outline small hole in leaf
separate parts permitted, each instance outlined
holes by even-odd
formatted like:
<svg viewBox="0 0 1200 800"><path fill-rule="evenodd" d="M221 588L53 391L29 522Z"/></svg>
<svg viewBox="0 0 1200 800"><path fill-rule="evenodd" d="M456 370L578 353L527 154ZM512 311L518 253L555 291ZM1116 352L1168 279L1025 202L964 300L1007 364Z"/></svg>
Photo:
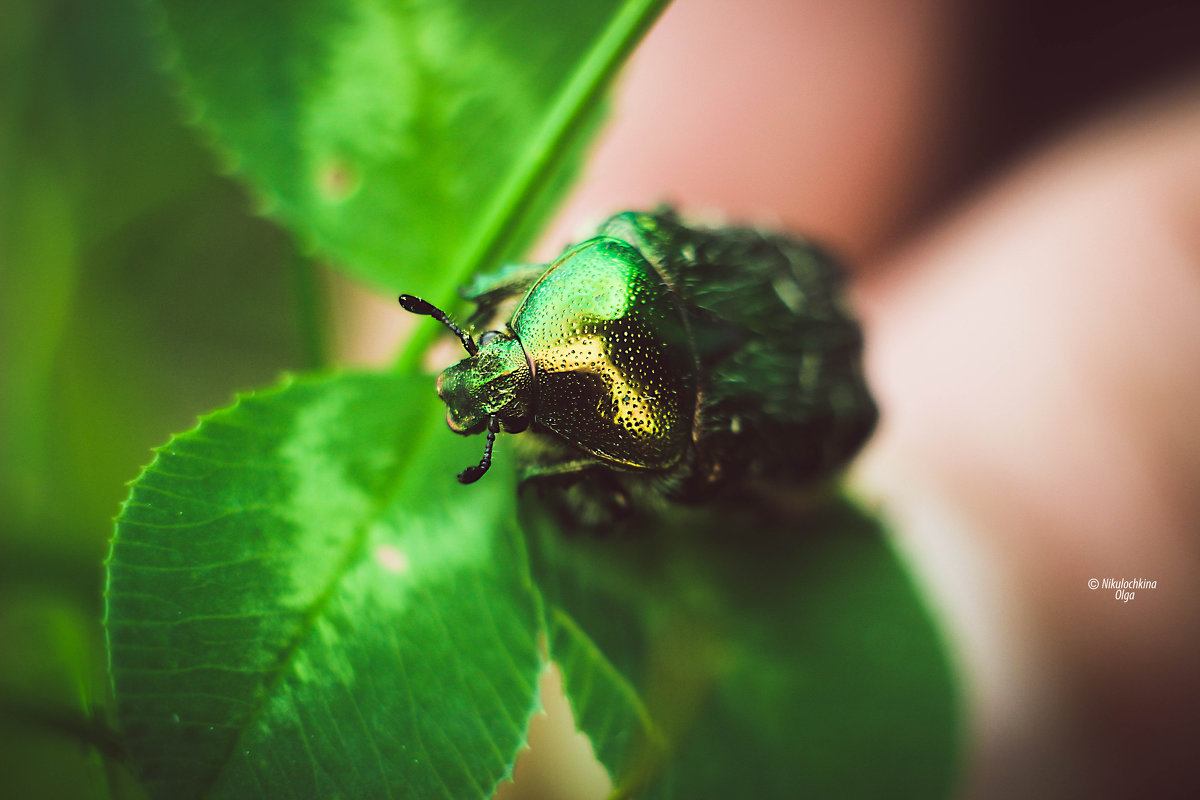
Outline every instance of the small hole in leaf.
<svg viewBox="0 0 1200 800"><path fill-rule="evenodd" d="M359 175L348 162L342 159L334 158L327 161L320 167L317 177L318 190L324 199L331 202L340 202L346 200L356 192L361 183Z"/></svg>

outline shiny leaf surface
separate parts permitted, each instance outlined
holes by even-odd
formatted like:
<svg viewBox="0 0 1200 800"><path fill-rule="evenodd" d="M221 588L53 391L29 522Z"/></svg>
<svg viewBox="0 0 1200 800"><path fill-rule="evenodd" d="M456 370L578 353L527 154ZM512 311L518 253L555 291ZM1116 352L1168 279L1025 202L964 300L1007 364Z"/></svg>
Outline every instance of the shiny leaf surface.
<svg viewBox="0 0 1200 800"><path fill-rule="evenodd" d="M459 486L454 472L477 458L477 442L444 435L427 381L383 376L347 376L285 384L281 389L250 395L164 446L137 481L122 511L109 563L107 626L119 721L131 756L154 797L487 797L510 770L537 699L536 601L512 518L513 483L500 468L474 488Z"/></svg>
<svg viewBox="0 0 1200 800"><path fill-rule="evenodd" d="M750 797L935 798L949 795L957 759L957 692L939 633L876 520L841 502L798 515L773 512L762 502L671 515L627 536L598 540L561 534L534 513L525 513L537 579L545 595L551 657L559 663L576 719L621 791L640 796L702 798Z"/></svg>
<svg viewBox="0 0 1200 800"><path fill-rule="evenodd" d="M448 300L459 276L517 255L563 188L594 122L604 89L620 64L665 3L661 0L595 0L579 3L494 3L476 0L416 4L397 0L271 0L249 4L228 0L198 4L181 0L156 0L165 22L170 60L181 80L192 117L209 131L232 170L248 178L259 194L264 208L341 265L379 285Z"/></svg>

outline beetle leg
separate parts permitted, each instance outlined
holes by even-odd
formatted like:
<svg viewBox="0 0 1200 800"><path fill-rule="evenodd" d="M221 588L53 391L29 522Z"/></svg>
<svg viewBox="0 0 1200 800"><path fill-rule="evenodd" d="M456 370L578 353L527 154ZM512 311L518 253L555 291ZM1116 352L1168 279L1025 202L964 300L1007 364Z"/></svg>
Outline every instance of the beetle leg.
<svg viewBox="0 0 1200 800"><path fill-rule="evenodd" d="M597 536L611 530L613 525L630 515L634 507L628 491L614 472L601 461L594 459L572 459L564 461L528 466L521 472L520 487L534 486L550 491L539 491L539 496L548 506L565 530L584 529Z"/></svg>
<svg viewBox="0 0 1200 800"><path fill-rule="evenodd" d="M460 297L477 304L477 308L469 317L469 324L478 327L488 323L493 317L498 307L508 300L519 300L533 283L547 270L545 264L513 264L503 266L493 272L479 274L466 286L460 288Z"/></svg>
<svg viewBox="0 0 1200 800"><path fill-rule="evenodd" d="M582 458L545 464L532 464L525 467L522 471L520 481L522 485L528 482L541 481L568 475L576 475L591 469L602 467L604 463L592 458Z"/></svg>

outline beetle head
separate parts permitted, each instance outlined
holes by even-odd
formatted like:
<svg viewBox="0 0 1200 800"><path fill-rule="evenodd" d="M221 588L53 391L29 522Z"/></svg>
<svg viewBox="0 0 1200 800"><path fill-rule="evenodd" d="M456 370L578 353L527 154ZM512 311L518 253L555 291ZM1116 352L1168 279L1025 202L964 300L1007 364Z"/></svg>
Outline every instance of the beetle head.
<svg viewBox="0 0 1200 800"><path fill-rule="evenodd" d="M468 467L457 475L459 482L465 484L476 482L490 468L495 437L502 428L511 433L523 432L531 420L534 389L533 363L526 358L523 347L512 332L491 331L484 334L478 343L465 331L450 320L444 312L421 298L406 294L399 296L400 305L411 313L430 316L442 323L458 337L469 355L458 364L444 371L437 381L437 391L447 406L447 422L453 431L463 434L480 433L486 428L487 434L483 457L477 466Z"/></svg>
<svg viewBox="0 0 1200 800"><path fill-rule="evenodd" d="M437 392L447 406L447 423L452 430L463 435L478 433L488 426L489 417L496 416L506 432L514 433L525 429L531 417L532 383L531 371L520 342L509 333L499 333L491 338L477 352L445 370L437 380Z"/></svg>

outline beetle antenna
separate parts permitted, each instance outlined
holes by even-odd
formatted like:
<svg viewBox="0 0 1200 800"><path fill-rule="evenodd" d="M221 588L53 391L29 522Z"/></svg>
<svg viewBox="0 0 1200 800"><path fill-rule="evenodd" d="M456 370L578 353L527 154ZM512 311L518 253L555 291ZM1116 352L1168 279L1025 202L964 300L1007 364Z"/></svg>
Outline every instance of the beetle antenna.
<svg viewBox="0 0 1200 800"><path fill-rule="evenodd" d="M473 483L478 480L487 472L491 465L493 445L500 426L496 415L489 416L488 431L483 456L478 465L469 467L458 474L457 478L460 483L465 484Z"/></svg>
<svg viewBox="0 0 1200 800"><path fill-rule="evenodd" d="M403 294L398 298L401 305L404 309L414 314L427 315L432 317L446 326L459 338L469 355L473 356L477 354L478 347L471 335L452 322L445 313L427 301L411 295Z"/></svg>

